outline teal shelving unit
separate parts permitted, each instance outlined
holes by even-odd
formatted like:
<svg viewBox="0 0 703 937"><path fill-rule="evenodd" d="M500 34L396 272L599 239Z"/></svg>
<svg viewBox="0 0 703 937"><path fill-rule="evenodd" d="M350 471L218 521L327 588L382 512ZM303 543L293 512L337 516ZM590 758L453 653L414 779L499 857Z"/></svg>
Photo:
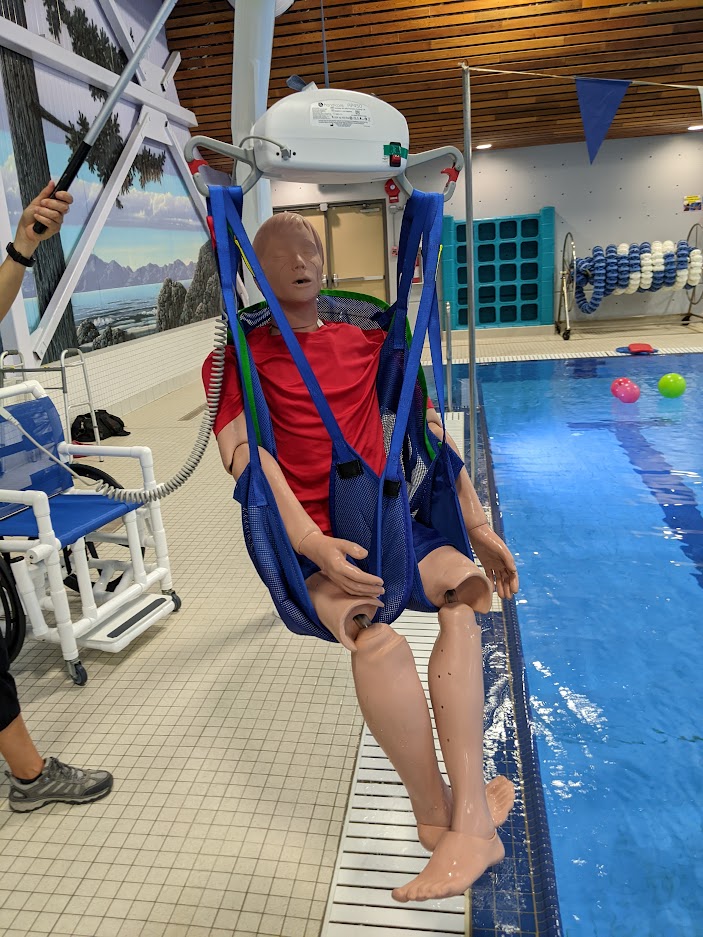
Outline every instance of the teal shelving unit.
<svg viewBox="0 0 703 937"><path fill-rule="evenodd" d="M552 324L554 320L554 257L555 211L553 207L545 207L537 214L474 220L474 304L477 328L493 328ZM442 281L443 300L451 303L453 329L460 329L468 327L468 301L466 223L448 216L443 219Z"/></svg>

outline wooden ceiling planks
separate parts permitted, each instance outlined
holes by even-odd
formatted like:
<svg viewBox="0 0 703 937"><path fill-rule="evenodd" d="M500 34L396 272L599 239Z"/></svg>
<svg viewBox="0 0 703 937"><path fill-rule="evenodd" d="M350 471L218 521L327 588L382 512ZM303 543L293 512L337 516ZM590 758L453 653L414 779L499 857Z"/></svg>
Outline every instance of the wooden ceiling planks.
<svg viewBox="0 0 703 937"><path fill-rule="evenodd" d="M460 61L474 66L572 76L602 77L703 85L703 5L700 0L537 0L323 0L330 85L376 94L402 111L409 123L412 152L448 144L463 145ZM495 148L552 144L584 140L573 80L472 72L472 129L475 143L492 143ZM182 64L175 77L181 103L196 112L200 133L230 141L233 11L227 0L180 0L167 24L169 47L181 52ZM299 0L275 22L269 104L288 93L285 80L294 73L323 85L322 35L319 0ZM629 89L610 128L610 138L679 133L702 120L700 96L693 90L639 86ZM226 161L213 155L211 163L226 169Z"/></svg>

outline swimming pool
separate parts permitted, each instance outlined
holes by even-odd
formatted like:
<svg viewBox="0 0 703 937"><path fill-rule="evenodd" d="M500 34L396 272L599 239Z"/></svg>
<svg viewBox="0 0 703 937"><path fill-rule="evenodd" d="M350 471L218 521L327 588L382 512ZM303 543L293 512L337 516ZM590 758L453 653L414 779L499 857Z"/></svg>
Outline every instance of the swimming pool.
<svg viewBox="0 0 703 937"><path fill-rule="evenodd" d="M507 542L516 556L521 578L518 613L538 745L564 930L569 937L670 937L703 935L703 806L703 634L703 355L664 356L495 363L478 369ZM611 380L626 374L643 388L638 404L623 405L610 394ZM684 374L689 388L679 400L662 399L655 384L669 370Z"/></svg>

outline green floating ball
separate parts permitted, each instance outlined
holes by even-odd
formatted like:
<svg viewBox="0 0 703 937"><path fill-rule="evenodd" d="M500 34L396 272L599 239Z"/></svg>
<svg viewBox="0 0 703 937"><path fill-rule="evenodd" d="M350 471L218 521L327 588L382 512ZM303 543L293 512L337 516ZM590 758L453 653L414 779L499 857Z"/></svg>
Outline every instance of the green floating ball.
<svg viewBox="0 0 703 937"><path fill-rule="evenodd" d="M658 383L658 388L661 395L667 398L676 398L681 396L686 390L686 381L682 375L675 373L669 373L662 376Z"/></svg>

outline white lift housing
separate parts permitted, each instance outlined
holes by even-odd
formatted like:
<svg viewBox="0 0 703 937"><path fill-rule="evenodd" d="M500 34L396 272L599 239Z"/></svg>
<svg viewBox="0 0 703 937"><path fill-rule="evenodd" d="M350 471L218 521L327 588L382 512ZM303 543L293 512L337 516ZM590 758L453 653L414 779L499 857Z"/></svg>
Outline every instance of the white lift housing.
<svg viewBox="0 0 703 937"><path fill-rule="evenodd" d="M408 125L403 115L391 105L372 95L343 89L322 89L310 84L304 89L279 100L258 119L252 129L255 163L265 177L300 182L346 183L384 181L405 171L409 142Z"/></svg>

